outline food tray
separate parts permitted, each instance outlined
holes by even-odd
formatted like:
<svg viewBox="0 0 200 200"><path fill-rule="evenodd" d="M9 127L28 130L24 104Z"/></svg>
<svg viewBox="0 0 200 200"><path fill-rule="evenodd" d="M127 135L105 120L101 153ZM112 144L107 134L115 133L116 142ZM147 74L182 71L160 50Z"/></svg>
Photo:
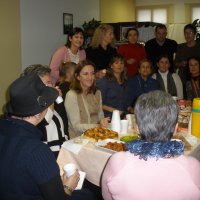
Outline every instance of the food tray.
<svg viewBox="0 0 200 200"><path fill-rule="evenodd" d="M95 145L97 149L107 152L112 154L118 152L107 148L102 147L104 146L108 143L111 142L115 143L113 142L121 143L125 143L123 142L118 140L112 139L104 139L106 140L102 140L97 142L96 143Z"/></svg>

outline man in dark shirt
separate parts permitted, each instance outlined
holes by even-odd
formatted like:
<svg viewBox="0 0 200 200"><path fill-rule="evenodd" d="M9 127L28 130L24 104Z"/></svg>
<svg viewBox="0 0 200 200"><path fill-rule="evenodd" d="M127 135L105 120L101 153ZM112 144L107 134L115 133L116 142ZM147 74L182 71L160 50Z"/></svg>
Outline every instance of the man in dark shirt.
<svg viewBox="0 0 200 200"><path fill-rule="evenodd" d="M170 61L171 67L170 66L170 71L172 72L176 71L174 69L173 63L174 53L176 53L177 49L177 45L178 45L176 41L166 38L167 34L167 29L165 25L164 24L160 24L156 26L155 31L155 38L152 39L146 42L145 47L148 59L149 59L152 61L154 69L154 72L157 71L157 67L156 65L158 57L162 55L168 55Z"/></svg>

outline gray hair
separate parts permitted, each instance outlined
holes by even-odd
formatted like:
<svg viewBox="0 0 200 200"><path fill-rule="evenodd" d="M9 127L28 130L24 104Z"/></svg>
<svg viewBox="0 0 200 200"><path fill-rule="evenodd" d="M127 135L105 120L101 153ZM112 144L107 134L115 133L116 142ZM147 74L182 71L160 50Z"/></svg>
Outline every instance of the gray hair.
<svg viewBox="0 0 200 200"><path fill-rule="evenodd" d="M51 73L51 69L47 66L39 64L35 64L31 65L26 68L25 69L21 75L21 76L25 76L30 74L35 73L40 77L42 77L46 75Z"/></svg>
<svg viewBox="0 0 200 200"><path fill-rule="evenodd" d="M137 123L141 136L141 138L148 141L149 142L164 142L170 140L174 132L178 117L178 106L176 102L171 96L171 95L163 91L157 91L154 91L141 95L138 99L135 106L134 111L136 118Z"/></svg>

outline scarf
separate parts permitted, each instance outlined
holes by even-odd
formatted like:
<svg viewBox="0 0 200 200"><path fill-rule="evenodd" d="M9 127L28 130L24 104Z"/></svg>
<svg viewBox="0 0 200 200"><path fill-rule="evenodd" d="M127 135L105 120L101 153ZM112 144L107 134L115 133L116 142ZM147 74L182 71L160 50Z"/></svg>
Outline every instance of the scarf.
<svg viewBox="0 0 200 200"><path fill-rule="evenodd" d="M144 159L146 162L149 157L155 157L157 161L160 158L168 158L178 156L182 154L183 154L184 148L184 143L181 141L173 140L165 142L149 142L142 140L141 140L138 139L131 142L126 143L126 149L130 152L137 156L139 155L139 159Z"/></svg>
<svg viewBox="0 0 200 200"><path fill-rule="evenodd" d="M173 96L177 96L177 92L176 87L174 80L172 76L172 73L168 72L167 77L167 92ZM162 77L159 72L157 73L156 74L156 79L159 83L161 88L161 90L165 91L164 81L163 81Z"/></svg>

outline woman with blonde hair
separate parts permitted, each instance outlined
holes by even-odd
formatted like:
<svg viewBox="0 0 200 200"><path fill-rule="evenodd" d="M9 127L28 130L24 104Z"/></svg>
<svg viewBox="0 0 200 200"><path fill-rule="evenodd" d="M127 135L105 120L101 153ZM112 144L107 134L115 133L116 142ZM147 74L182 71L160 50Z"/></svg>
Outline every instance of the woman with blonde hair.
<svg viewBox="0 0 200 200"><path fill-rule="evenodd" d="M96 77L101 78L105 76L105 68L106 70L109 66L110 61L112 58L117 52L115 47L114 46L114 38L113 27L110 25L106 24L102 24L98 27L97 27L94 33L90 46L86 50L86 58L92 61L95 65L97 71L96 73Z"/></svg>
<svg viewBox="0 0 200 200"><path fill-rule="evenodd" d="M70 138L73 138L82 134L85 130L96 127L107 127L109 118L105 118L102 109L102 105L101 92L96 88L95 83L95 75L94 66L92 62L86 60L80 62L77 66L71 86L69 91L66 95L65 102L65 108L67 113L68 119L69 130Z"/></svg>

